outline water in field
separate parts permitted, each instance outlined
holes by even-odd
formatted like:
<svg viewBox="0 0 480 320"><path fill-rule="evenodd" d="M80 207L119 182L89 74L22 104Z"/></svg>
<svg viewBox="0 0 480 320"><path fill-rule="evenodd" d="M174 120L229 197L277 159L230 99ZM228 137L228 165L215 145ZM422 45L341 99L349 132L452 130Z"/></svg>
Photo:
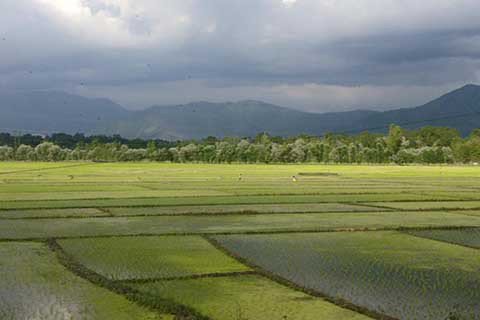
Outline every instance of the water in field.
<svg viewBox="0 0 480 320"><path fill-rule="evenodd" d="M0 319L5 320L30 319L49 320L93 320L116 319L122 320L139 319L146 320L161 319L156 315L138 306L122 297L102 288L96 286L72 274L57 262L56 256L40 243L11 243L0 243L0 275Z"/></svg>
<svg viewBox="0 0 480 320"><path fill-rule="evenodd" d="M161 313L187 312L190 316L199 313L217 320L273 319L325 320L366 319L365 314L349 310L252 273L252 269L222 252L204 237L215 237L229 250L266 270L337 301L341 299L367 312L371 311L400 319L479 319L480 283L479 232L480 222L479 169L470 167L432 167L281 165L222 165L143 163L80 164L0 163L0 320L24 320L76 319L99 320L162 319ZM68 264L44 244L52 237L68 257ZM122 294L127 290L138 290L133 303ZM90 271L96 280L77 270Z"/></svg>
<svg viewBox="0 0 480 320"><path fill-rule="evenodd" d="M332 297L349 301L358 306L399 319L445 319L450 315L457 315L464 319L480 319L480 252L474 249L464 248L429 240L425 240L404 234L388 232L358 232L352 233L297 234L283 235L227 236L216 237L227 249L268 271L281 276L303 287L309 288Z"/></svg>

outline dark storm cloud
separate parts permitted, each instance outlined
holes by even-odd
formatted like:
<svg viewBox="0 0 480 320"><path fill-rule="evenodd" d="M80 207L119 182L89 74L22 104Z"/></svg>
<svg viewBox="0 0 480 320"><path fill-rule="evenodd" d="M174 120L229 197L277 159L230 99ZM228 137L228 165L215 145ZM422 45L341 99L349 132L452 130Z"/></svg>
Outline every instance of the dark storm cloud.
<svg viewBox="0 0 480 320"><path fill-rule="evenodd" d="M0 5L0 90L62 89L89 95L104 95L131 106L182 102L186 99L226 100L256 98L310 110L334 110L347 107L390 107L419 102L460 84L478 81L480 66L480 22L476 16L480 3L472 0L429 0L425 1L363 0L288 0L177 1L171 0L4 0ZM176 98L171 94L172 88L190 93L178 92Z"/></svg>

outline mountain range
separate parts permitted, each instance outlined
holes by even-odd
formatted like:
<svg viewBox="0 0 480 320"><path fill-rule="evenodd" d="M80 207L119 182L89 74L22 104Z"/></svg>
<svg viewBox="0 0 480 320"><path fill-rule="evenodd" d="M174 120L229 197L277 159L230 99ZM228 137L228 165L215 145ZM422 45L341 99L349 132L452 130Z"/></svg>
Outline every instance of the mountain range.
<svg viewBox="0 0 480 320"><path fill-rule="evenodd" d="M62 92L37 92L0 94L0 131L27 133L49 134L57 132L72 133L119 135L128 138L153 138L169 140L196 139L211 136L221 137L230 136L253 136L261 132L267 132L272 135L289 136L301 134L320 135L330 132L345 133L356 133L367 130L373 132L385 132L390 124L394 123L412 129L427 125L452 127L458 129L465 136L472 130L480 127L480 85L467 85L444 95L421 106L385 111L358 110L334 113L308 113L253 100L221 103L197 102L174 106L155 106L139 111L129 111L108 99L97 99L87 98Z"/></svg>

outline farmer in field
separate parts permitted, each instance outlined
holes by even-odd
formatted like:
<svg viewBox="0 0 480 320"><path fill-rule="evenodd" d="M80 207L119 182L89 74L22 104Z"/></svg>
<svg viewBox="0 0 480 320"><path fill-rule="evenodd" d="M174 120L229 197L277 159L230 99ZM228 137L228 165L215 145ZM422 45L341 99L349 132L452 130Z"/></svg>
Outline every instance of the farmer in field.
<svg viewBox="0 0 480 320"><path fill-rule="evenodd" d="M293 182L297 182L297 178L294 174L294 176L292 176L292 180Z"/></svg>

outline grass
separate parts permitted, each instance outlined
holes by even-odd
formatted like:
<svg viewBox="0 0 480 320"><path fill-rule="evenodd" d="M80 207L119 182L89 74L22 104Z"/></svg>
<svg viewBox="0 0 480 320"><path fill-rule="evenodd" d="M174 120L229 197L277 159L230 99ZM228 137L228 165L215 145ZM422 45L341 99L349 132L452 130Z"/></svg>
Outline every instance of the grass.
<svg viewBox="0 0 480 320"><path fill-rule="evenodd" d="M89 282L70 273L57 262L54 254L47 249L45 245L38 243L1 243L0 248L0 275L0 318L5 320L16 319L81 319L96 320L111 319L128 320L133 319L146 320L173 319L169 317L160 315L145 309L126 299L105 289L97 287Z"/></svg>
<svg viewBox="0 0 480 320"><path fill-rule="evenodd" d="M65 252L87 268L112 280L135 280L161 278L181 277L217 273L233 273L251 270L220 252L201 237L193 236L184 237L133 237L129 238L77 239L62 240L58 242Z"/></svg>
<svg viewBox="0 0 480 320"><path fill-rule="evenodd" d="M425 230L411 231L407 233L425 238L437 240L460 245L468 247L476 248L480 248L480 229L464 229L460 230Z"/></svg>
<svg viewBox="0 0 480 320"><path fill-rule="evenodd" d="M56 200L51 200L35 201L31 200L19 201L0 201L0 209L31 209L42 208L47 209L52 208L81 208L104 207L134 207L157 206L176 206L180 203L183 205L221 205L244 204L287 204L318 203L337 202L341 203L360 202L394 201L437 200L452 200L452 198L445 195L438 196L432 195L392 193L393 194L364 194L314 195L254 196L198 196L146 198L90 199Z"/></svg>
<svg viewBox="0 0 480 320"><path fill-rule="evenodd" d="M399 319L445 319L453 310L464 319L477 319L480 315L480 276L478 272L480 261L480 251L416 237L396 232L359 232L357 233L336 233L281 235L219 236L214 238L227 249L259 267L295 283L300 286L320 292L328 296L350 301L354 304Z"/></svg>
<svg viewBox="0 0 480 320"><path fill-rule="evenodd" d="M72 314L71 318L88 318L117 319L149 319L151 313L140 305L165 313L185 315L187 319L206 319L201 314L217 319L285 319L361 319L360 314L335 306L333 302L382 320L381 313L400 319L445 319L450 312L465 318L479 318L478 235L480 224L480 171L474 167L434 166L280 165L225 165L146 163L36 163L2 162L0 166L0 249L0 314L0 319L51 318L69 318L57 310L66 310ZM269 279L260 276L206 242L200 235L215 236L244 256L261 265ZM32 240L46 242L56 254L49 251L43 244L26 242Z"/></svg>
<svg viewBox="0 0 480 320"><path fill-rule="evenodd" d="M240 213L251 214L286 213L309 213L332 212L361 212L376 211L383 210L378 208L336 203L315 203L311 204L282 204L260 205L224 205L220 206L216 205L205 206L151 207L129 208L107 208L112 215L117 216L168 215L172 215L193 214L197 215L224 214Z"/></svg>
<svg viewBox="0 0 480 320"><path fill-rule="evenodd" d="M114 192L110 191L88 191L66 192L45 192L41 193L37 192L29 193L6 193L0 194L0 201L28 201L55 200L88 200L101 198L106 199L119 199L142 198L167 197L220 196L230 195L229 193L212 190L151 190L139 189L141 190L117 191Z"/></svg>
<svg viewBox="0 0 480 320"><path fill-rule="evenodd" d="M206 216L170 216L148 217L132 217L64 219L5 220L0 222L0 240L60 238L130 235L198 234L227 233L283 232L320 231L382 229L459 227L480 227L480 216L476 217L444 212L356 212L352 213L283 214Z"/></svg>
<svg viewBox="0 0 480 320"><path fill-rule="evenodd" d="M303 320L316 319L329 320L346 319L356 320L369 319L368 317L340 307L325 301L285 287L262 277L254 275L244 275L244 276L165 281L132 285L137 289L150 295L161 295L183 304L191 306L203 314L215 319L230 320L249 319L247 320L282 319Z"/></svg>
<svg viewBox="0 0 480 320"><path fill-rule="evenodd" d="M456 201L426 202L420 201L418 202L389 202L367 203L370 205L385 207L393 209L412 210L450 210L454 209L458 210L469 209L480 209L480 201Z"/></svg>
<svg viewBox="0 0 480 320"><path fill-rule="evenodd" d="M15 219L38 218L54 218L85 217L89 217L108 216L110 213L94 208L72 208L68 209L51 209L29 210L14 210L0 211L0 219Z"/></svg>

